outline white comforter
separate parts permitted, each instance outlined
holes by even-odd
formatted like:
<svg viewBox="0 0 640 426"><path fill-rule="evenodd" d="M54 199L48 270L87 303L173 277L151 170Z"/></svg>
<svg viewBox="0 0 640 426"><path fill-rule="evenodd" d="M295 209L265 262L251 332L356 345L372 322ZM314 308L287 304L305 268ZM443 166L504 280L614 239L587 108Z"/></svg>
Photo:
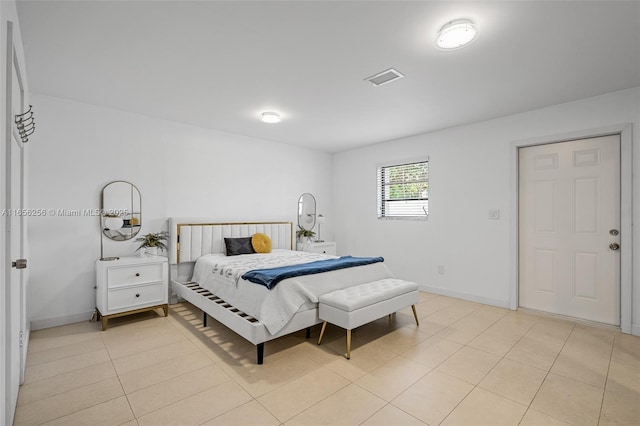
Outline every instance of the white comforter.
<svg viewBox="0 0 640 426"><path fill-rule="evenodd" d="M373 264L286 279L270 290L263 286L241 279L242 274L252 269L270 268L310 262L335 257L319 254L285 250L276 250L268 254L253 254L233 256L226 256L222 254L212 254L201 257L196 262L192 279L202 287L244 312L259 320L271 334L275 334L284 327L297 311L316 307L319 295L339 289L385 278L393 277L384 263L379 262Z"/></svg>

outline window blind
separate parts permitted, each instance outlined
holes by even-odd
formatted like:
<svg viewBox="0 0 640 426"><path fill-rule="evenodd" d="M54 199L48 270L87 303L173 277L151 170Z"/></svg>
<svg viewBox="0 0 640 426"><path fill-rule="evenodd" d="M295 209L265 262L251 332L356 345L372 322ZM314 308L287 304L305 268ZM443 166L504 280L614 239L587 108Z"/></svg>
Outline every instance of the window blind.
<svg viewBox="0 0 640 426"><path fill-rule="evenodd" d="M384 166L378 166L377 171L377 218L420 219L426 219L428 215L428 160L403 164Z"/></svg>

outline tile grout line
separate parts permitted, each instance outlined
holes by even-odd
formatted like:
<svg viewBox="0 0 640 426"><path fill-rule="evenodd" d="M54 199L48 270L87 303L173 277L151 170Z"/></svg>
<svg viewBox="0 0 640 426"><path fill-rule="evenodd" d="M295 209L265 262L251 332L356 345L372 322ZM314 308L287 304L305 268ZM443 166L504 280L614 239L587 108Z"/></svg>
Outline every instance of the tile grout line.
<svg viewBox="0 0 640 426"><path fill-rule="evenodd" d="M475 389L479 387L479 383L496 367L501 360L505 359L506 354L501 356L494 366L478 381L478 384L473 384L443 372L438 371L440 374L444 374L455 379L460 380L473 386L453 408L438 424L442 424L456 409ZM457 350L430 371L436 371L437 368L461 350L466 347L484 352L493 355L498 356L498 355L467 345L476 338L463 345ZM508 315L509 311L507 313L495 321L484 330L480 335L483 333L496 323ZM514 346L525 336L525 332L512 347ZM479 388L501 397L503 397L483 388ZM527 332L533 327L534 323L527 330ZM459 342L452 341L452 342L460 344ZM474 311L467 315L471 315ZM460 319L461 320L467 316ZM444 338L442 339L449 340ZM505 398L511 400L509 398Z"/></svg>
<svg viewBox="0 0 640 426"><path fill-rule="evenodd" d="M455 406L442 420L439 424L442 424L460 405L463 401L467 399L467 398L475 389L479 388L479 385L482 380L498 365L499 362L506 358L505 357L504 354L489 371L478 381L478 384L472 384L463 380L461 381L463 381L472 385L473 385L472 389L469 390L464 396ZM492 392L480 387L480 389L487 391L494 394L495 395L502 397L501 395L498 395ZM473 349L479 350L481 349L474 348L470 346L469 347ZM460 350L462 350L462 348L467 347L466 343ZM519 342L521 338L525 336L524 335L517 341ZM526 409L523 415L526 414ZM443 374L447 374L442 372L441 372ZM515 346L516 342L513 346ZM494 355L496 354L491 354ZM509 398L504 398L507 399ZM522 420L521 418L520 421Z"/></svg>
<svg viewBox="0 0 640 426"><path fill-rule="evenodd" d="M571 335L575 329L575 323L572 323L572 327L563 344L546 373L538 389L531 400L528 406L527 405L527 410L524 415L528 412L541 389L550 373L557 360L569 339ZM550 415L550 414L542 413L549 416L553 418L557 418ZM559 419L559 420L563 421L565 420ZM521 420L520 424L522 422L522 418Z"/></svg>
<svg viewBox="0 0 640 426"><path fill-rule="evenodd" d="M538 324L537 320L532 324L531 324L527 330L518 339L505 354L501 356L500 360L480 379L478 383L475 387L478 387L483 390L511 401L524 406L525 405L508 397L503 396L482 387L480 387L480 383L496 368L498 364L504 360L507 360L519 363L520 364L528 365L515 360L512 360L506 357L512 348L516 346L536 324ZM528 406L519 422L520 423L524 417L528 409ZM474 348L475 349L483 351L482 349ZM537 367L530 366L529 367L535 368ZM488 354L489 352L484 351ZM540 388L542 384L541 381ZM530 401L529 405L532 403Z"/></svg>
<svg viewBox="0 0 640 426"><path fill-rule="evenodd" d="M42 367L47 364L58 362L60 362L66 359L79 356L84 356L95 352L99 352L102 350L97 350L93 351L90 351L78 354L71 355L43 363L39 364L26 366L25 373L26 376L26 369L30 369L35 368ZM44 380L50 379L61 375L70 373L79 370L79 369L91 367L96 365L100 363L96 363L92 364L89 364L83 367L71 369L72 370L60 372L51 376L49 376L37 379L32 379L29 381L22 384L24 385L30 385L38 382Z"/></svg>
<svg viewBox="0 0 640 426"><path fill-rule="evenodd" d="M425 373L418 378L407 387L403 390L390 401L388 401L365 388L356 382L351 382L354 384L378 398L382 399L386 403L381 408L377 410L365 419L360 425L364 424L365 422L379 412L383 410L386 406L391 406L414 418L419 421L425 423L411 414L392 404L392 402L414 385L425 377L432 372L436 368L430 368L429 366L430 370ZM395 354L398 356L381 365L389 363L398 358L402 358L402 354ZM364 377L371 372L367 372L368 373L361 377ZM432 334L429 338L434 336Z"/></svg>
<svg viewBox="0 0 640 426"><path fill-rule="evenodd" d="M138 417L133 409L129 400L129 393L124 392L126 396L133 414L136 421L140 418L148 415L164 408L164 407L172 405L194 396L198 393L203 392L223 384L224 384L234 380L230 376L229 380L208 387L200 390L196 393L190 394L167 405L158 408L148 412ZM210 367L211 366L204 366L199 369L193 370L182 374L178 376L172 377L157 383L147 386L143 388L137 389L130 394L132 394L139 391L163 384L163 383L179 378L180 376L188 374L198 370Z"/></svg>
<svg viewBox="0 0 640 426"><path fill-rule="evenodd" d="M344 378L350 381L350 384L356 385L361 389L369 393L377 398L381 399L386 402L381 408L377 410L365 419L359 424L362 424L389 405L416 419L421 422L422 421L409 413L396 406L392 404L392 401L386 401L382 398L368 390L369 389L364 388L355 381L351 381L349 378ZM432 372L440 365L447 360L443 360L438 364L434 367L430 367L430 370L419 378L411 385L409 387L413 386L417 382ZM299 415L308 410L312 407L316 405L320 402L326 399L330 396L350 385L346 385L320 401L317 402L300 413L293 417L294 418ZM447 307L451 305L448 305L439 309L424 317L419 319L426 319L430 316ZM444 328L426 338L425 341L437 335L441 331L445 329L450 326L444 326ZM457 320L453 323L451 325L455 323L461 320L467 316L470 315L478 309L470 312L466 315ZM402 358L402 354L409 350L399 354L395 352L396 358L393 359ZM450 355L451 356L461 350L464 346L463 346ZM368 371L363 377L371 373ZM399 394L404 393L408 388L404 390ZM444 340L449 340L441 337L440 338ZM390 359L387 363L392 361ZM456 343L458 342L453 342ZM418 345L413 345L416 346ZM292 419L287 419L290 420Z"/></svg>
<svg viewBox="0 0 640 426"><path fill-rule="evenodd" d="M117 370L115 366L114 361L109 350L105 341L104 340L104 335L100 333L100 336L110 361L119 383L130 410L134 420L138 423L137 418L129 400L128 394L125 390L121 380L120 375Z"/></svg>
<svg viewBox="0 0 640 426"><path fill-rule="evenodd" d="M340 387L330 394L312 404L304 410L300 412L280 424L282 424L291 420L296 417L309 410L313 407L317 405L321 402L327 399L345 388L356 383L345 377L338 373L328 369L330 371L335 374L349 382L345 385ZM277 419L280 420L277 416L267 409L267 411ZM320 368L327 369L323 364Z"/></svg>
<svg viewBox="0 0 640 426"><path fill-rule="evenodd" d="M94 382L62 392L53 394L39 399L26 404L21 405L22 409L27 405L40 402L50 398L56 397L64 394L70 392L80 389L95 385L102 382L112 379L112 377L110 377ZM46 424L46 423L72 415L79 412L113 400L119 398L119 396L114 398L97 403L57 417L49 419L42 423L38 423L38 425ZM78 369L74 370L71 370L67 372L58 374L42 379L36 380L29 383L36 383L41 380L44 380L55 377L75 371ZM51 362L59 361L60 359L69 358L73 357L74 355L69 356L61 358ZM100 335L100 339L106 352L106 347L101 336ZM93 364L82 368L91 367L98 364ZM65 346L64 344L59 347ZM18 407L16 406L16 412ZM109 358L110 362L112 360ZM108 350L107 353L108 356Z"/></svg>
<svg viewBox="0 0 640 426"><path fill-rule="evenodd" d="M604 400L606 395L607 387L609 380L609 374L611 367L613 351L614 351L617 338L617 334L612 337L614 337L611 348L609 359L609 363L607 369L607 373L605 377L605 384L603 390L598 417L598 424L599 426L602 416L602 412L604 404Z"/></svg>
<svg viewBox="0 0 640 426"><path fill-rule="evenodd" d="M90 405L72 412L67 413L58 417L52 418L40 423L37 423L36 426L46 424L51 422L77 413L85 410L91 408L95 407L104 403L112 401L119 398L124 395L120 395L110 399L97 403ZM91 384L74 389L71 391L80 389L94 385L111 379L112 378L107 378ZM70 391L69 391L53 395L34 402L37 402L45 400L49 398L61 395ZM29 405L24 403L23 408L24 410L24 405Z"/></svg>
<svg viewBox="0 0 640 426"><path fill-rule="evenodd" d="M473 385L473 389L468 393L464 397L449 413L441 422L442 424L468 396L474 390L478 388L508 400L524 406L525 405L510 398L499 395L487 389L485 389L479 386L483 379L494 370L497 365L504 359L511 360L505 357L509 351L504 355L501 358L480 380L477 385ZM523 415L518 424L520 424L524 418L534 400L556 361L562 351L575 327L573 323L571 330L564 342L562 348L560 349L553 362L547 371L538 389L527 406ZM537 319L518 340L511 348L517 345L535 325L539 323L540 319ZM487 352L480 349L469 346L471 348L491 354L490 352ZM466 347L469 345L465 345L462 347ZM519 362L514 360L510 361Z"/></svg>

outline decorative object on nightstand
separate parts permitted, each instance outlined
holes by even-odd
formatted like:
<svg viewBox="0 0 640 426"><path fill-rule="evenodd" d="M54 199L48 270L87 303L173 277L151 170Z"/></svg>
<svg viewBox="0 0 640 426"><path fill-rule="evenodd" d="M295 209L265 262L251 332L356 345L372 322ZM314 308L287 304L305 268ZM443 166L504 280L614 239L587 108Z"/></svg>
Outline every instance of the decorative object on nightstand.
<svg viewBox="0 0 640 426"><path fill-rule="evenodd" d="M141 242L141 244L136 250L136 251L144 249L147 254L154 255L158 255L158 249L163 250L168 250L164 242L168 239L168 234L166 231L162 231L158 233L149 233L135 240L137 242Z"/></svg>
<svg viewBox="0 0 640 426"><path fill-rule="evenodd" d="M306 229L300 226L298 231L296 231L296 235L299 241L303 243L310 242L311 242L311 240L315 234L315 232L310 229Z"/></svg>
<svg viewBox="0 0 640 426"><path fill-rule="evenodd" d="M121 228L124 224L124 220L120 217L116 215L109 214L105 214L104 217L104 224L105 230L117 230Z"/></svg>
<svg viewBox="0 0 640 426"><path fill-rule="evenodd" d="M102 331L107 330L108 320L112 318L162 308L165 316L168 316L168 258L160 256L146 258L132 257L121 257L115 260L109 261L100 260L96 261L96 286L97 290L96 305L98 313L98 319L102 318Z"/></svg>
<svg viewBox="0 0 640 426"><path fill-rule="evenodd" d="M318 237L316 241L317 242L323 242L325 241L321 239L321 233L320 235L321 225L323 223L325 223L326 219L326 217L322 214L318 214L316 219L318 226Z"/></svg>

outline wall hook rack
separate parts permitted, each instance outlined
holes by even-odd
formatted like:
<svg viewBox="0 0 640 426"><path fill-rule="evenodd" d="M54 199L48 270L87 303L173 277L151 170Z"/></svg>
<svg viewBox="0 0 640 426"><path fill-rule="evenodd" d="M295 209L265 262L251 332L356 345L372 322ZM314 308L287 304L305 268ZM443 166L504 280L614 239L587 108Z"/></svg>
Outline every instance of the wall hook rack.
<svg viewBox="0 0 640 426"><path fill-rule="evenodd" d="M35 132L35 122L34 115L32 109L32 105L29 105L29 109L24 113L15 115L15 122L17 125L18 132L23 143L27 143L29 139L28 137Z"/></svg>

